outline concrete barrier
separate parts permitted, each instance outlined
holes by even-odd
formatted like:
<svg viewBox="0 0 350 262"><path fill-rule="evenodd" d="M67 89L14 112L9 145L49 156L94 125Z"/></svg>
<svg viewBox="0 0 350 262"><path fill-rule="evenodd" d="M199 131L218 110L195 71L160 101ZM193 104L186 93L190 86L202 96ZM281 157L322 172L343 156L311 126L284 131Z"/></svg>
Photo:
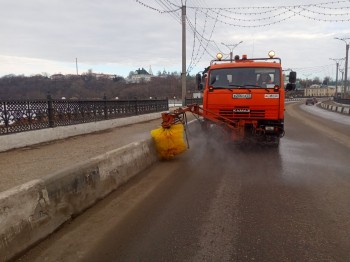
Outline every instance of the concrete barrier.
<svg viewBox="0 0 350 262"><path fill-rule="evenodd" d="M327 110L343 114L349 115L350 113L350 108L347 106L342 106L341 104L337 105L333 105L320 102L320 107L326 110Z"/></svg>
<svg viewBox="0 0 350 262"><path fill-rule="evenodd" d="M11 149L23 147L50 141L62 139L83 134L86 134L117 127L122 126L128 125L145 121L153 120L162 117L160 112L155 113L147 114L115 119L75 125L50 128L30 131L0 136L0 152L6 151Z"/></svg>
<svg viewBox="0 0 350 262"><path fill-rule="evenodd" d="M14 258L35 244L55 231L64 223L82 212L86 209L137 174L157 161L157 155L151 138L144 141L132 143L126 146L104 154L65 170L51 174L42 179L34 180L27 183L4 192L0 193L0 261L7 261Z"/></svg>
<svg viewBox="0 0 350 262"><path fill-rule="evenodd" d="M285 102L297 102L303 100L302 98L287 98L286 97Z"/></svg>

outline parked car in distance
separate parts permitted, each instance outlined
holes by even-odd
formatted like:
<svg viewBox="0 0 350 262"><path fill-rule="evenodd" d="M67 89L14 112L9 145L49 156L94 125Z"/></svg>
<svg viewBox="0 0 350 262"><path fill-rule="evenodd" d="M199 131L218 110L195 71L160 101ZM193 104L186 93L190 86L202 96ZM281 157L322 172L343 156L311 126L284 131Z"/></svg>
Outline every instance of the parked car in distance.
<svg viewBox="0 0 350 262"><path fill-rule="evenodd" d="M315 103L313 98L307 98L305 104L308 105L314 105Z"/></svg>
<svg viewBox="0 0 350 262"><path fill-rule="evenodd" d="M315 97L311 98L313 99L315 105L318 101L316 97Z"/></svg>

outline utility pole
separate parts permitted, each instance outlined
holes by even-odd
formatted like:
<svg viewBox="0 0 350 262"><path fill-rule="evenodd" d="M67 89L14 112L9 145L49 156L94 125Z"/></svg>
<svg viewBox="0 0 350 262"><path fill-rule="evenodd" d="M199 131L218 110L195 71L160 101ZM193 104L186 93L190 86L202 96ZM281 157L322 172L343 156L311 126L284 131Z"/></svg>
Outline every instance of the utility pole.
<svg viewBox="0 0 350 262"><path fill-rule="evenodd" d="M336 90L335 95L336 99L338 96L337 92L338 94L338 73L339 63L337 60L336 65Z"/></svg>
<svg viewBox="0 0 350 262"><path fill-rule="evenodd" d="M339 59L329 58L331 60L336 61L336 89L335 96L337 99L338 95L338 77L339 65L339 61L344 60L344 58Z"/></svg>
<svg viewBox="0 0 350 262"><path fill-rule="evenodd" d="M181 9L182 17L182 71L181 75L182 85L182 105L185 106L186 96L186 7L184 4Z"/></svg>
<svg viewBox="0 0 350 262"><path fill-rule="evenodd" d="M347 79L348 65L348 60L349 46L349 42L345 41L348 40L350 39L350 38L341 38L335 37L335 39L343 41L346 43L346 49L345 66L345 71L344 88L344 94L343 98L345 98L347 91L347 84L348 86L347 81L348 83Z"/></svg>
<svg viewBox="0 0 350 262"><path fill-rule="evenodd" d="M77 57L76 59L76 74L79 75L78 72L78 66Z"/></svg>
<svg viewBox="0 0 350 262"><path fill-rule="evenodd" d="M239 44L243 42L243 41L238 42L240 43L234 44L229 45L222 42L221 44L227 47L228 49L229 47L230 53L230 60L232 63L233 59L233 49L237 47Z"/></svg>
<svg viewBox="0 0 350 262"><path fill-rule="evenodd" d="M340 73L341 71L342 77L342 82L341 80L342 84L342 88L341 93L344 93L344 69L339 69Z"/></svg>

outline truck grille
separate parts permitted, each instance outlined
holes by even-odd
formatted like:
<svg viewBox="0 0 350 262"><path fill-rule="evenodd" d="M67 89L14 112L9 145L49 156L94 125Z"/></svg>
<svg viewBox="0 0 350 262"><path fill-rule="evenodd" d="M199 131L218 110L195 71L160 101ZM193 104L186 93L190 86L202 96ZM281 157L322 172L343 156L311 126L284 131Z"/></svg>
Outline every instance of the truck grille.
<svg viewBox="0 0 350 262"><path fill-rule="evenodd" d="M240 110L233 111L235 110L219 110L220 117L221 116L228 118L264 118L265 116L265 110L251 110L244 108L235 108ZM250 112L245 112L246 110Z"/></svg>

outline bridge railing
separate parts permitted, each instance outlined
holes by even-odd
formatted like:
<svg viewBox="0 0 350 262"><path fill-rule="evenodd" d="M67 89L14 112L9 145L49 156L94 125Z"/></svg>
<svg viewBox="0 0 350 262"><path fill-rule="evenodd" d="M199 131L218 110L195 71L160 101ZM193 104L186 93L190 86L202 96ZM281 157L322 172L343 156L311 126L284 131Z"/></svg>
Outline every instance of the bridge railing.
<svg viewBox="0 0 350 262"><path fill-rule="evenodd" d="M345 99L334 97L334 101L338 103L350 105L350 99Z"/></svg>
<svg viewBox="0 0 350 262"><path fill-rule="evenodd" d="M185 99L185 103L186 105L193 104L200 104L200 106L203 102L203 99L201 98L187 98Z"/></svg>
<svg viewBox="0 0 350 262"><path fill-rule="evenodd" d="M4 135L14 133L60 126L74 125L84 123L93 122L117 118L164 111L169 110L168 99L152 100L109 100L105 99L101 100L56 100L48 96L47 99L37 100L24 100L0 101L0 135Z"/></svg>

